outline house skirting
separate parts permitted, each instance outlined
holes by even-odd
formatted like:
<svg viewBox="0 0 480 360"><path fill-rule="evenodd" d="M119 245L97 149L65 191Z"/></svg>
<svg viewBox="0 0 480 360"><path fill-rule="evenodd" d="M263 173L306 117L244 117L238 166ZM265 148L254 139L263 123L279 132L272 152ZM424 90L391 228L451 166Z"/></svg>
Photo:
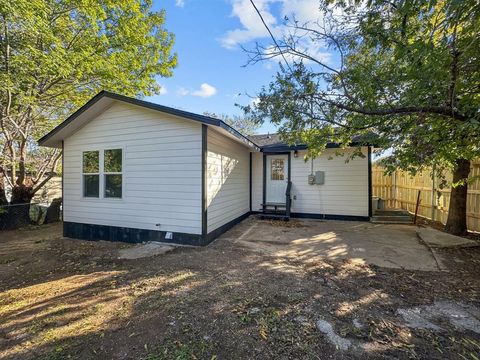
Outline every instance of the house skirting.
<svg viewBox="0 0 480 360"><path fill-rule="evenodd" d="M199 234L193 234L177 232L172 232L172 239L165 239L167 232L154 230L140 229L102 225L68 222L63 222L63 236L73 238L85 240L96 241L100 240L126 242L127 243L139 243L151 241L185 245L204 246L208 244L225 232L248 217L253 214L258 214L261 212L252 211L244 214L203 236ZM369 216L363 216L337 215L329 214L292 213L290 217L297 218L324 219L329 220L364 221L369 221Z"/></svg>
<svg viewBox="0 0 480 360"><path fill-rule="evenodd" d="M63 222L63 236L78 239L96 241L96 240L117 241L129 243L139 243L151 241L200 246L206 244L203 240L201 234L193 234L176 232L172 232L172 239L165 240L167 232L161 231L102 225L68 222Z"/></svg>
<svg viewBox="0 0 480 360"><path fill-rule="evenodd" d="M367 216L345 215L328 214L306 213L291 213L291 217L296 218L303 218L318 219L333 220L356 221L369 221L371 217Z"/></svg>
<svg viewBox="0 0 480 360"><path fill-rule="evenodd" d="M370 221L370 217L366 216L346 215L327 214L311 213L302 213L294 212L290 214L290 218L294 218L317 219L334 220L355 221ZM251 214L254 215L262 214L262 211L252 211Z"/></svg>
<svg viewBox="0 0 480 360"><path fill-rule="evenodd" d="M167 232L161 231L101 225L70 222L63 222L63 236L78 239L94 241L102 240L111 241L116 241L130 243L139 243L153 241L158 242L187 245L200 246L204 246L210 243L216 238L249 216L250 212L244 214L203 236L199 234L193 234L177 232L172 232L172 239L165 239Z"/></svg>

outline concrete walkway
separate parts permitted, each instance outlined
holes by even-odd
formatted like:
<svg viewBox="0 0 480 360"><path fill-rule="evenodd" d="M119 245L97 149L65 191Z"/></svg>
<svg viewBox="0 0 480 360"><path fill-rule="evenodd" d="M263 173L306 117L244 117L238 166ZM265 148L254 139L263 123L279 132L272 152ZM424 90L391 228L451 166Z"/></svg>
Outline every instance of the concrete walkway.
<svg viewBox="0 0 480 360"><path fill-rule="evenodd" d="M280 257L286 257L307 262L320 258L326 258L332 260L351 259L384 267L431 271L440 271L438 261L428 247L420 242L416 233L417 228L409 225L374 224L366 222L315 220L304 220L294 219L286 223L278 221L259 220L255 218L249 218L238 225L223 235L219 240L229 240L261 252Z"/></svg>
<svg viewBox="0 0 480 360"><path fill-rule="evenodd" d="M432 247L439 248L463 247L467 247L480 246L480 242L462 237L449 234L435 229L429 228L417 228L417 235L427 244Z"/></svg>

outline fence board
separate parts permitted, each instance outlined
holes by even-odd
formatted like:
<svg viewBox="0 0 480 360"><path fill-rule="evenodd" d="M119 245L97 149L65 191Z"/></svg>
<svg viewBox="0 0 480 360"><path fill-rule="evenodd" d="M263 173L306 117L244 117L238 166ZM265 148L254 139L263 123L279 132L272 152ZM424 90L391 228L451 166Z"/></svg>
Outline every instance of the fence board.
<svg viewBox="0 0 480 360"><path fill-rule="evenodd" d="M420 216L445 223L448 215L448 207L451 189L449 184L452 178L452 173L444 173L447 184L442 189L439 177L432 178L432 170L427 170L423 171L412 177L406 172L399 170L395 171L392 175L384 175L384 168L375 164L372 168L372 190L374 196L377 196L384 200L387 208L399 208L414 212L418 191L420 191L420 196L421 200L418 213ZM477 178L474 182L468 185L467 208L467 225L469 230L480 232L480 179ZM471 169L470 176L475 177L480 177L480 160L476 160L471 163Z"/></svg>

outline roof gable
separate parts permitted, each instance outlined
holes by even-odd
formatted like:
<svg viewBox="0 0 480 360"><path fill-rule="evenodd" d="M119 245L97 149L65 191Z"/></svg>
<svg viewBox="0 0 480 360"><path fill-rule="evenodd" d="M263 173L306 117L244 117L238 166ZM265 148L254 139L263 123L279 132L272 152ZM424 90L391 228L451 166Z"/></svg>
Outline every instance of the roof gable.
<svg viewBox="0 0 480 360"><path fill-rule="evenodd" d="M40 146L55 147L60 148L63 140L110 107L114 101L118 101L127 103L160 112L199 122L203 124L219 127L238 140L242 142L247 146L260 150L256 144L236 130L221 120L157 104L105 91L101 91L74 113L50 132L38 140Z"/></svg>

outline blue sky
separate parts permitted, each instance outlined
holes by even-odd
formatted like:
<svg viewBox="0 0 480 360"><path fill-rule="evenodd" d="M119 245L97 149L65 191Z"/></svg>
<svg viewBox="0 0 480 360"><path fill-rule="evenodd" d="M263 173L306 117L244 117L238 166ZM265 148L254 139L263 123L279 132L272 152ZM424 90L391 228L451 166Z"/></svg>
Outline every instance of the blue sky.
<svg viewBox="0 0 480 360"><path fill-rule="evenodd" d="M175 43L174 50L178 55L178 65L172 78L159 78L158 82L163 86L162 94L148 98L149 101L198 113L206 111L222 114L241 114L241 110L234 103L247 104L254 99L262 85L266 85L272 80L278 66L277 60L243 67L247 61L247 55L239 46L253 47L255 41L268 43L270 39L266 30L248 0L155 0L153 8L157 10L162 8L166 10L166 29L175 34ZM255 2L272 31L280 37L284 30L283 21L284 16L294 14L298 17L310 21L318 12L318 0L256 0ZM275 127L267 122L258 133L275 132ZM329 56L325 49L315 49L320 56Z"/></svg>

